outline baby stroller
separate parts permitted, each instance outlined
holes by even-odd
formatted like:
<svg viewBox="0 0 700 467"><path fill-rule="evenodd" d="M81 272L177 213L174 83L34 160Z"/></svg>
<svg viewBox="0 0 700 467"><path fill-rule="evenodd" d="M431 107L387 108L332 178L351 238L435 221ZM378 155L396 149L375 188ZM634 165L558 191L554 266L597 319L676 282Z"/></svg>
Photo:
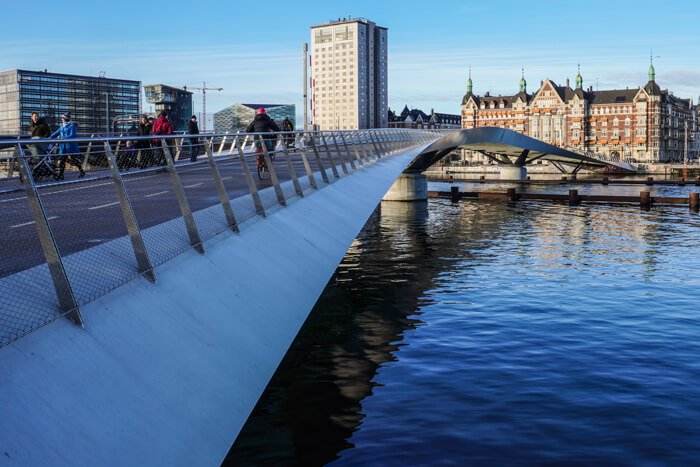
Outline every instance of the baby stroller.
<svg viewBox="0 0 700 467"><path fill-rule="evenodd" d="M41 157L39 161L34 167L32 171L32 176L35 182L39 182L42 178L52 176L55 181L58 177L58 174L54 160L54 155L57 145L52 145L46 153Z"/></svg>

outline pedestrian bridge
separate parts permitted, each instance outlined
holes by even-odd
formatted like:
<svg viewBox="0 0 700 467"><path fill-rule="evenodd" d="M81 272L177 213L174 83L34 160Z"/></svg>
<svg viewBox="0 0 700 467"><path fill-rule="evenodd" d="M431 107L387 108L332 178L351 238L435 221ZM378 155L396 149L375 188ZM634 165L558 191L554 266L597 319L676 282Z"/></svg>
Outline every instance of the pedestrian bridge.
<svg viewBox="0 0 700 467"><path fill-rule="evenodd" d="M636 172L636 168L630 164L597 154L576 152L546 143L511 130L494 127L482 127L455 132L431 143L408 168L410 172L422 172L449 153L456 149L466 149L479 152L501 165L501 177L507 179L519 179L524 178L526 171L525 167L539 160L548 161L563 173L575 174L583 168L602 168L611 166L627 172Z"/></svg>
<svg viewBox="0 0 700 467"><path fill-rule="evenodd" d="M192 465L220 463L323 289L373 210L407 168L414 172L460 141L464 132L425 130L363 130L343 132L281 134L273 151L265 149L261 157L269 171L258 176L253 134L200 135L195 147L182 135L151 142L151 138L122 138L74 140L82 146L63 182L54 182L55 155L29 160L24 151L42 140L17 140L9 170L21 175L0 180L0 247L3 255L0 264L0 390L0 465L66 465L143 464ZM78 179L78 166L86 170L88 176Z"/></svg>

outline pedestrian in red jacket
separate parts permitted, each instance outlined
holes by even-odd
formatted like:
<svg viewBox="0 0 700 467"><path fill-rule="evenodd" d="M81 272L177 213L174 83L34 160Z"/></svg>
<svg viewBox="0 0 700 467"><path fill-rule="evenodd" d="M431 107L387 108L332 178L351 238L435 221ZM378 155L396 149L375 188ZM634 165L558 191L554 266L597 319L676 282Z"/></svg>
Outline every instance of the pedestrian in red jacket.
<svg viewBox="0 0 700 467"><path fill-rule="evenodd" d="M166 111L162 111L159 115L159 117L153 125L152 134L155 135L172 135L173 133L172 125L168 119ZM162 141L158 138L153 140L155 146L160 148L158 160L156 165L160 166L165 165L165 155L164 150L162 147ZM172 155L172 140L166 140L167 143Z"/></svg>

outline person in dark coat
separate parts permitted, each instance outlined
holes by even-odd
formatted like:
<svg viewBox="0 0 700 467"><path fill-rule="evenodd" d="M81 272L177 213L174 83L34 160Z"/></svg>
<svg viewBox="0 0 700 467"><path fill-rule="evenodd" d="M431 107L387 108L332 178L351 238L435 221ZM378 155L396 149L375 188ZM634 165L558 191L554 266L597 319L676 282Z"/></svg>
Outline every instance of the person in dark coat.
<svg viewBox="0 0 700 467"><path fill-rule="evenodd" d="M280 126L282 131L287 132L294 132L294 126L293 124L286 115ZM294 133L284 134L284 141L287 148L293 147L294 139Z"/></svg>
<svg viewBox="0 0 700 467"><path fill-rule="evenodd" d="M272 131L278 132L281 130L278 126L266 113L265 109L261 107L257 111L256 115L253 120L246 129L246 132L251 133L253 132L258 133L268 133ZM274 148L274 141L278 136L274 134L264 134L263 139L266 147L268 151L272 151ZM256 142L255 147L258 152L262 152L262 146L259 140L259 136L256 136Z"/></svg>
<svg viewBox="0 0 700 467"><path fill-rule="evenodd" d="M140 139L136 141L135 147L138 153L140 151L140 168L143 169L147 167L152 161L151 141L148 139ZM150 123L148 119L144 114L141 118L137 131L137 136L150 136L152 131L152 123Z"/></svg>
<svg viewBox="0 0 700 467"><path fill-rule="evenodd" d="M31 134L31 139L47 139L51 137L51 132L44 118L41 118L37 112L32 112L31 117L32 122L29 126L29 130ZM45 154L48 150L48 144L29 144L28 148L31 154L37 156Z"/></svg>
<svg viewBox="0 0 700 467"><path fill-rule="evenodd" d="M190 158L191 162L196 162L199 151L199 138L189 138L190 146ZM199 134L199 130L196 116L192 115L191 119L187 122L187 133L190 135L194 135Z"/></svg>

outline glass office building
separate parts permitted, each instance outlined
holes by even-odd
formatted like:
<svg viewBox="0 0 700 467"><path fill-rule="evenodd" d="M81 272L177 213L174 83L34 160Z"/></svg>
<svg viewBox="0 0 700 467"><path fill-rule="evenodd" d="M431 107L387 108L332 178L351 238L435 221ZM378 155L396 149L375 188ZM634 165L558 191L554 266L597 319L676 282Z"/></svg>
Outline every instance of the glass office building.
<svg viewBox="0 0 700 467"><path fill-rule="evenodd" d="M85 76L23 70L0 71L0 135L27 134L32 112L37 111L46 120L53 132L61 123L60 117L64 112L69 112L77 126L80 135L103 134L108 131L118 133L133 130L133 117L139 114L141 107L140 81L125 80L100 77Z"/></svg>
<svg viewBox="0 0 700 467"><path fill-rule="evenodd" d="M179 88L168 86L161 84L144 86L147 101L152 104L155 104L156 116L162 111L166 111L174 131L187 131L187 122L193 114L192 105L192 92Z"/></svg>
<svg viewBox="0 0 700 467"><path fill-rule="evenodd" d="M253 120L256 113L259 108L264 108L269 116L279 125L285 117L288 117L296 129L295 114L295 105L271 104L267 105L259 104L239 104L237 103L222 110L214 114L214 131L217 133L234 132L239 131L244 132L249 123Z"/></svg>

